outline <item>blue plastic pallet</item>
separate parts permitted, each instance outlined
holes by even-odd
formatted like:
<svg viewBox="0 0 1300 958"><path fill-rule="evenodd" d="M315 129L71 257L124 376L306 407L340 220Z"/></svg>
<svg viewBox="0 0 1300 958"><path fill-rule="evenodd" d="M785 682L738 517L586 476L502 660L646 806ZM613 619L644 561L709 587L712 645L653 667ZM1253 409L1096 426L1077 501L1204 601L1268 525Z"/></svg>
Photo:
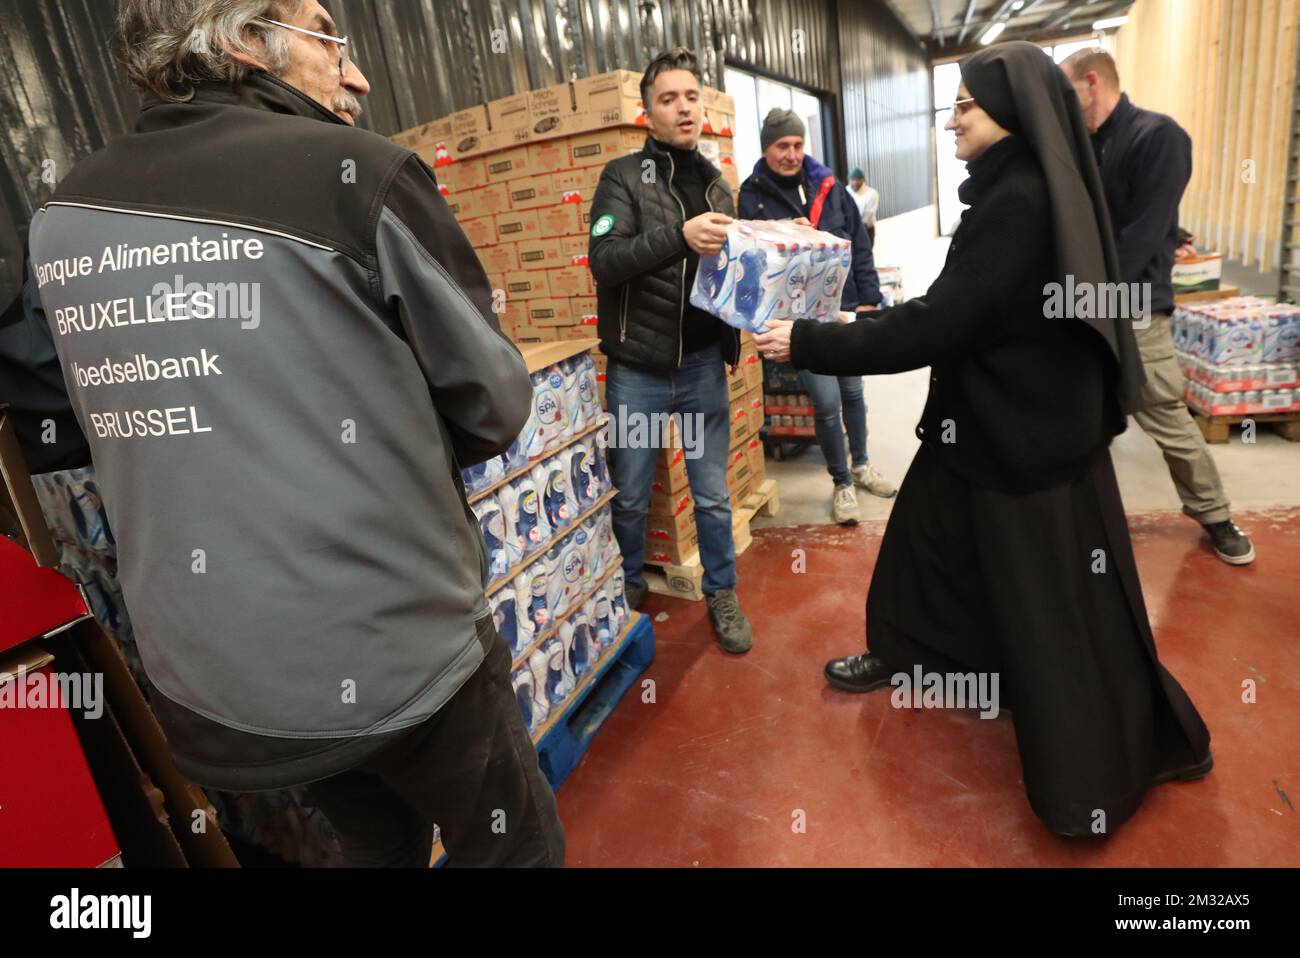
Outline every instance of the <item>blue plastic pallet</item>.
<svg viewBox="0 0 1300 958"><path fill-rule="evenodd" d="M585 755L595 734L616 708L622 697L653 660L655 652L655 636L649 616L641 615L624 639L622 646L599 667L595 679L578 692L576 698L565 704L565 714L537 743L540 768L553 789L557 790Z"/></svg>

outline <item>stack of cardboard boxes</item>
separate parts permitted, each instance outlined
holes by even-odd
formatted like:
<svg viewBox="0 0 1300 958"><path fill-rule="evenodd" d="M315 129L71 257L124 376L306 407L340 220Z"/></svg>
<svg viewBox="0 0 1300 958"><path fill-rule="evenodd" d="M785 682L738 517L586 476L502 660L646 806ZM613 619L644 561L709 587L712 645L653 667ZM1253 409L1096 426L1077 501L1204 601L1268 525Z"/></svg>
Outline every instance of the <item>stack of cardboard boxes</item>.
<svg viewBox="0 0 1300 958"><path fill-rule="evenodd" d="M596 292L587 263L591 203L603 167L613 159L642 149L646 135L646 116L639 89L640 73L616 71L495 100L398 134L392 139L418 152L435 170L439 188L479 256L490 281L503 330L515 343L596 338ZM731 136L734 123L734 101L724 93L704 89L705 121L700 150L721 169L734 194L740 185Z"/></svg>
<svg viewBox="0 0 1300 958"><path fill-rule="evenodd" d="M748 516L737 516L752 492L757 492L765 479L764 449L759 433L763 423L762 365L752 338L743 333L740 363L728 381L729 395L730 445L727 468L727 483L734 515L747 522ZM670 441L659 453L648 512L646 540L646 562L673 565L685 565L698 551L698 532L694 517L694 502L689 488L685 451L675 424L670 430Z"/></svg>

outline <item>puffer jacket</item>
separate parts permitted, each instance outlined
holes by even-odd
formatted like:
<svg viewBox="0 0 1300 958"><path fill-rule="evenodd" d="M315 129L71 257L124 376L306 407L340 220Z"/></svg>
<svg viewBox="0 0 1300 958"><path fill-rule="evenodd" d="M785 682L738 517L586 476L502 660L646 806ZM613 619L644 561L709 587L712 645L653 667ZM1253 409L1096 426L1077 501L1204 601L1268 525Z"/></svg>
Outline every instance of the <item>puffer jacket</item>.
<svg viewBox="0 0 1300 958"><path fill-rule="evenodd" d="M648 136L643 151L611 161L602 172L592 204L588 260L597 289L599 338L605 355L631 364L664 371L678 368L682 357L682 325L690 291L684 287L689 249L682 232L684 207L671 188L674 169L672 156ZM712 210L735 216L734 200L718 169L699 156L710 182L705 195ZM739 331L720 324L724 361L733 365L739 362ZM652 162L655 176L645 176L647 159Z"/></svg>
<svg viewBox="0 0 1300 958"><path fill-rule="evenodd" d="M842 183L834 182L827 196L816 228L851 241L852 245L852 265L842 290L841 309L851 311L863 305L879 305L882 301L877 273L874 265L872 242L852 197ZM739 197L740 218L755 220L788 219L807 215L814 199L825 180L833 175L831 170L809 155L804 156L803 170L808 187L809 208L797 209L792 202L762 171L766 161L760 157L751 174L741 185Z"/></svg>

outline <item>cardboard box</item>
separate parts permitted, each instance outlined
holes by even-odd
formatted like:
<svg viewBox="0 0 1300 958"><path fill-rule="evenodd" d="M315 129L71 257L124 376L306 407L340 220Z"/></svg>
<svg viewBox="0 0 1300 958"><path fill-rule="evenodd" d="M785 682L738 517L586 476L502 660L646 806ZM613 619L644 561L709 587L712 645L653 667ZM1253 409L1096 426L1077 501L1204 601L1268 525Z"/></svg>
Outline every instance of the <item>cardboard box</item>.
<svg viewBox="0 0 1300 958"><path fill-rule="evenodd" d="M746 397L747 409L751 434L756 434L760 431L764 421L764 405L761 388L751 391Z"/></svg>
<svg viewBox="0 0 1300 958"><path fill-rule="evenodd" d="M646 135L643 131L623 127L597 131L573 136L570 140L571 167L604 166L611 160L631 152L639 151L644 147Z"/></svg>
<svg viewBox="0 0 1300 958"><path fill-rule="evenodd" d="M458 222L468 219L490 214L478 212L474 203L475 195L475 190L454 192L448 191L442 194L449 209Z"/></svg>
<svg viewBox="0 0 1300 958"><path fill-rule="evenodd" d="M551 173L544 173L537 175L531 175L512 180L509 184L509 191L511 208L516 210L533 209L555 205L556 197L553 190Z"/></svg>
<svg viewBox="0 0 1300 958"><path fill-rule="evenodd" d="M526 241L540 238L542 234L537 210L513 211L506 213L498 214L494 217L495 225L495 234L494 241Z"/></svg>
<svg viewBox="0 0 1300 958"><path fill-rule="evenodd" d="M579 220L583 232L589 233L591 228L591 215L592 203L589 199L579 204L579 209L580 213Z"/></svg>
<svg viewBox="0 0 1300 958"><path fill-rule="evenodd" d="M575 113L573 103L573 91L569 83L564 83L529 91L529 121L533 140L541 140L565 136L573 132Z"/></svg>
<svg viewBox="0 0 1300 958"><path fill-rule="evenodd" d="M505 274L505 288L508 301L534 300L550 298L551 294L549 287L547 272L543 270L515 270Z"/></svg>
<svg viewBox="0 0 1300 958"><path fill-rule="evenodd" d="M559 327L572 325L572 317L570 313L568 299L554 297L535 298L526 304L527 320L528 324L534 327Z"/></svg>
<svg viewBox="0 0 1300 958"><path fill-rule="evenodd" d="M667 493L679 492L684 489L689 489L689 480L684 455L674 457L670 463L656 465L652 487L652 491L656 490Z"/></svg>
<svg viewBox="0 0 1300 958"><path fill-rule="evenodd" d="M728 374L727 378L729 397L729 401L734 402L741 400L747 391L745 375L743 365L738 364L734 373Z"/></svg>
<svg viewBox="0 0 1300 958"><path fill-rule="evenodd" d="M589 326L571 325L572 326L556 327L558 333L561 340L593 340L597 337L595 330Z"/></svg>
<svg viewBox="0 0 1300 958"><path fill-rule="evenodd" d="M745 393L751 393L757 391L761 393L763 378L763 371L761 358L756 354L747 355L742 352L740 359L740 366L742 370L745 383Z"/></svg>
<svg viewBox="0 0 1300 958"><path fill-rule="evenodd" d="M705 130L728 140L734 136L735 115L719 110L706 110L705 119Z"/></svg>
<svg viewBox="0 0 1300 958"><path fill-rule="evenodd" d="M559 237L583 232L580 210L576 204L559 204L542 208L537 211L539 225L537 236L545 238Z"/></svg>
<svg viewBox="0 0 1300 958"><path fill-rule="evenodd" d="M648 127L646 109L642 99L640 87L641 74L633 71L621 70L575 81L576 108L580 118L578 122L581 127L590 130L621 126Z"/></svg>
<svg viewBox="0 0 1300 958"><path fill-rule="evenodd" d="M484 216L460 221L459 225L472 246L476 248L494 245L498 242L494 216Z"/></svg>
<svg viewBox="0 0 1300 958"><path fill-rule="evenodd" d="M656 493L652 491L647 515L668 518L680 517L684 512L693 513L694 501L689 489L671 493Z"/></svg>
<svg viewBox="0 0 1300 958"><path fill-rule="evenodd" d="M602 167L592 166L557 170L552 174L554 187L557 194L562 194L567 191L579 191L589 188L594 188L598 182L603 171Z"/></svg>
<svg viewBox="0 0 1300 958"><path fill-rule="evenodd" d="M755 492L765 478L765 459L763 443L757 435L751 435L746 444L746 450L749 460L751 480L751 486Z"/></svg>
<svg viewBox="0 0 1300 958"><path fill-rule="evenodd" d="M696 534L697 528L693 508L683 510L674 516L647 516L647 531L656 530L654 538L667 541L682 541L688 539Z"/></svg>
<svg viewBox="0 0 1300 958"><path fill-rule="evenodd" d="M603 109L608 104L623 98L641 99L640 82L643 74L630 70L615 70L575 80L573 86L576 109L580 112L585 112Z"/></svg>
<svg viewBox="0 0 1300 958"><path fill-rule="evenodd" d="M551 268L566 265L566 261L563 255L561 240L557 238L536 238L516 243L519 268L538 269Z"/></svg>
<svg viewBox="0 0 1300 958"><path fill-rule="evenodd" d="M559 336L555 328L520 328L517 333L516 343L528 343L551 342L559 341Z"/></svg>
<svg viewBox="0 0 1300 958"><path fill-rule="evenodd" d="M657 526L653 527L648 523L656 520L648 518L648 522L645 545L646 563L677 565L686 565L698 552L698 534L691 534L688 538L676 540L657 537L656 533L660 531Z"/></svg>
<svg viewBox="0 0 1300 958"><path fill-rule="evenodd" d="M475 216L488 216L509 211L511 209L509 191L509 185L505 183L495 183L479 187L468 192L473 197L472 206Z"/></svg>
<svg viewBox="0 0 1300 958"><path fill-rule="evenodd" d="M529 127L529 94L525 92L511 96L490 101L487 105L488 119L492 131L514 127Z"/></svg>
<svg viewBox="0 0 1300 958"><path fill-rule="evenodd" d="M590 269L586 266L567 266L561 268L548 270L548 282L553 296L574 297L591 296L594 292Z"/></svg>
<svg viewBox="0 0 1300 958"><path fill-rule="evenodd" d="M488 181L484 157L474 157L440 167L435 172L437 181L454 193L473 189L487 185Z"/></svg>
<svg viewBox="0 0 1300 958"><path fill-rule="evenodd" d="M730 450L727 471L727 482L728 488L733 494L733 498L740 502L744 501L745 496L737 496L736 492L747 491L750 477L749 455L747 449L742 447Z"/></svg>
<svg viewBox="0 0 1300 958"><path fill-rule="evenodd" d="M516 246L512 243L501 243L492 246L476 248L476 253L484 267L485 272L502 274L517 270L521 268L516 252Z"/></svg>
<svg viewBox="0 0 1300 958"><path fill-rule="evenodd" d="M492 147L492 142L488 139L490 132L486 108L481 104L451 115L451 137L447 143L453 161L484 152Z"/></svg>
<svg viewBox="0 0 1300 958"><path fill-rule="evenodd" d="M414 128L395 134L391 137L392 141L414 151L418 151L422 148L431 147L440 142L445 143L452 135L452 125L450 115L433 120Z"/></svg>
<svg viewBox="0 0 1300 958"><path fill-rule="evenodd" d="M754 434L751 425L748 415L744 415L731 422L729 447L733 450L743 447Z"/></svg>
<svg viewBox="0 0 1300 958"><path fill-rule="evenodd" d="M591 320L590 325L595 325L595 319L597 315L597 297L593 296L582 296L570 298L570 310L575 322L585 322L588 318Z"/></svg>
<svg viewBox="0 0 1300 958"><path fill-rule="evenodd" d="M559 237L561 258L567 265L587 265L588 261L589 237L587 233L581 233L569 236Z"/></svg>
<svg viewBox="0 0 1300 958"><path fill-rule="evenodd" d="M527 147L529 156L528 162L531 168L540 171L560 172L569 169L571 160L568 136L549 139L538 142L530 142Z"/></svg>
<svg viewBox="0 0 1300 958"><path fill-rule="evenodd" d="M1172 289L1175 295L1219 289L1222 276L1222 253L1212 253L1185 258L1174 262L1171 275Z"/></svg>
<svg viewBox="0 0 1300 958"><path fill-rule="evenodd" d="M485 158L487 182L505 182L531 175L533 170L529 163L529 154L527 146L513 146Z"/></svg>

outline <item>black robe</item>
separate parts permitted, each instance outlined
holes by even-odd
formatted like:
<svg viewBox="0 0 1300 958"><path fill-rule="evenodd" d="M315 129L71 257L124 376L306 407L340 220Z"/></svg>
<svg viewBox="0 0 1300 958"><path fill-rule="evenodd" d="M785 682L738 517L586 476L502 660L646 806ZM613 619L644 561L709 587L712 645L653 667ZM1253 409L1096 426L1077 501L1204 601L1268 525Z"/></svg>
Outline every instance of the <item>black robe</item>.
<svg viewBox="0 0 1300 958"><path fill-rule="evenodd" d="M1108 834L1136 811L1147 788L1209 757L1209 734L1187 695L1158 661L1108 448L1120 410L1115 351L1088 323L1044 316L1044 285L1062 279L1052 241L1052 210L1035 153L1018 136L990 147L973 165L962 195L972 205L962 219L943 271L926 296L846 325L797 322L791 334L793 365L836 375L895 372L931 365L934 376L918 435L923 440L893 507L869 592L866 615L869 648L898 672L998 673L1001 707L1012 711L1030 806L1051 830L1066 835Z"/></svg>

